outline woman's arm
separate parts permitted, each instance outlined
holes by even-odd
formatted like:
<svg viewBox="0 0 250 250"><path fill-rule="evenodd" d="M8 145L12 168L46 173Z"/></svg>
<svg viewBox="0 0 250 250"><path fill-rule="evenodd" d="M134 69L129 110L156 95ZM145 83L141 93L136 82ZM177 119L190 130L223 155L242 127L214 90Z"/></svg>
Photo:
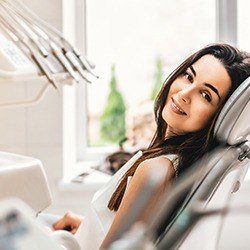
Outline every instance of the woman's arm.
<svg viewBox="0 0 250 250"><path fill-rule="evenodd" d="M159 191L155 194L146 210L141 217L140 220L145 222L148 216L155 207L155 205L162 194L164 190L171 181L175 175L172 163L170 160L164 157L159 157L150 159L143 162L139 165L127 189L126 190L123 198L119 208L116 214L113 222L103 242L102 241L101 249L105 249L113 240L115 234L118 229L120 224L126 217L129 210L133 204L137 197L136 196L139 192L144 186L143 184L149 175L156 171L160 171L163 175L164 183L159 183Z"/></svg>

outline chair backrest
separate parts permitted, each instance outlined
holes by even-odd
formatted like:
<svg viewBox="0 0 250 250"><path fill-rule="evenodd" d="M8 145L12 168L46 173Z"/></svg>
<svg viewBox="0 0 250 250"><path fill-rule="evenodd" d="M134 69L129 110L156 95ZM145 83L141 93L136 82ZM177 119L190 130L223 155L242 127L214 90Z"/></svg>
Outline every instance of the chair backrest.
<svg viewBox="0 0 250 250"><path fill-rule="evenodd" d="M247 78L231 96L223 108L219 116L215 126L215 137L222 142L222 146L216 149L208 155L206 159L201 160L194 164L186 174L179 178L170 192L171 194L166 199L165 204L159 213L153 226L153 230L157 239L157 244L159 249L168 249L176 245L185 234L185 227L180 228L180 224L184 214L189 213L198 202L202 201L205 207L211 200L213 195L229 173L234 172L233 176L227 186L230 191L239 179L238 176L242 176L241 171L232 171L239 163L243 159L248 146L247 142L250 131L250 126L249 122L250 118L250 78ZM228 197L228 192L222 192L220 196ZM176 214L176 206L181 207ZM175 212L175 216L171 215ZM179 206L180 202L183 205Z"/></svg>
<svg viewBox="0 0 250 250"><path fill-rule="evenodd" d="M197 204L197 199L202 206L202 210L207 211L218 210L220 209L225 211L225 208L229 208L232 199L235 199L240 192L238 192L243 184L245 176L250 164L249 160L245 159L244 161L240 162L236 162L229 167L225 169L225 165L221 167L226 171L220 175L217 173L217 177L222 179L217 181L215 186L208 194L208 190L202 190L204 186L197 193L196 201L191 202L193 205L186 208L185 212L186 211L191 213L196 212L195 209L194 204ZM221 233L221 229L225 219L226 215L221 212L208 217L203 216L199 218L199 221L195 224L188 230L186 232L183 238L179 241L178 248L181 249L200 249L201 243L202 241L204 247L201 249L218 249L217 245L219 237ZM217 178L214 175L210 175L211 183L214 183L213 177ZM209 180L206 180L204 184L208 184ZM237 236L235 233L235 239Z"/></svg>
<svg viewBox="0 0 250 250"><path fill-rule="evenodd" d="M22 200L26 203L37 213L39 213L50 205L52 200L47 180L42 164L39 160L32 158L15 154L8 153L4 152L0 152L0 199L11 197L16 197Z"/></svg>

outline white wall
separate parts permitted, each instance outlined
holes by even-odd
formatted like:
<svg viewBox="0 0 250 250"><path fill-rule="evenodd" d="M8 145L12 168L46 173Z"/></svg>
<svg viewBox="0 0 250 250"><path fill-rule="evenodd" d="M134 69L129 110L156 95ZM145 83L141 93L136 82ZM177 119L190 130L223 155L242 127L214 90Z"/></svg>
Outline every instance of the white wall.
<svg viewBox="0 0 250 250"><path fill-rule="evenodd" d="M62 95L61 88L57 91L50 87L44 98L36 105L28 107L0 108L0 150L31 156L40 159L43 163L49 182L53 197L53 203L47 212L63 213L67 210L72 210L79 213L84 213L95 190L91 189L87 190L82 186L71 189L69 187L59 188L58 184L62 177ZM44 85L40 80L32 81L24 81L20 80L16 83L9 82L0 78L0 102L30 98ZM41 17L59 29L62 29L62 0L48 0L40 1L24 0L22 1Z"/></svg>

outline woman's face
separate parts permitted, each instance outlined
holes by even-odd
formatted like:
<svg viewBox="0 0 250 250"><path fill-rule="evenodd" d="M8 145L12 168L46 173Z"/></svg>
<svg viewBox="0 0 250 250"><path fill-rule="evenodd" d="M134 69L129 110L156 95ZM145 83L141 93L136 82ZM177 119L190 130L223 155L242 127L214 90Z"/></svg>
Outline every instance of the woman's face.
<svg viewBox="0 0 250 250"><path fill-rule="evenodd" d="M205 127L211 120L230 90L231 82L229 75L221 62L212 55L205 55L188 68L185 73L179 76L172 84L169 91L165 105L162 112L162 117L168 125L168 132L178 134L197 131Z"/></svg>

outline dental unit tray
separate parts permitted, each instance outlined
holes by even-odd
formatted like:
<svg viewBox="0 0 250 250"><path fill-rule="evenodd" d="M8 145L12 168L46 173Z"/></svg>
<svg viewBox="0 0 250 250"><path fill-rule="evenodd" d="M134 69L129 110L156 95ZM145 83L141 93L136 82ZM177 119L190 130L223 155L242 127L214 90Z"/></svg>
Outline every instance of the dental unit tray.
<svg viewBox="0 0 250 250"><path fill-rule="evenodd" d="M30 157L9 153L0 151L0 199L11 197L15 197L22 200L31 207L36 214L42 211L50 205L52 201L52 199L44 169L42 163L38 160Z"/></svg>
<svg viewBox="0 0 250 250"><path fill-rule="evenodd" d="M41 19L25 6L21 1L15 0L0 0L0 78L13 80L17 78L27 77L31 79L42 75L46 77L48 83L55 88L58 88L59 83L64 83L59 76L66 73L72 82L80 82L81 80L88 83L92 83L93 77L99 78L93 70L95 66L73 46L65 39L61 33ZM42 97L48 86L47 84L45 88L41 90L33 102ZM0 105L1 106L9 106L7 105Z"/></svg>

